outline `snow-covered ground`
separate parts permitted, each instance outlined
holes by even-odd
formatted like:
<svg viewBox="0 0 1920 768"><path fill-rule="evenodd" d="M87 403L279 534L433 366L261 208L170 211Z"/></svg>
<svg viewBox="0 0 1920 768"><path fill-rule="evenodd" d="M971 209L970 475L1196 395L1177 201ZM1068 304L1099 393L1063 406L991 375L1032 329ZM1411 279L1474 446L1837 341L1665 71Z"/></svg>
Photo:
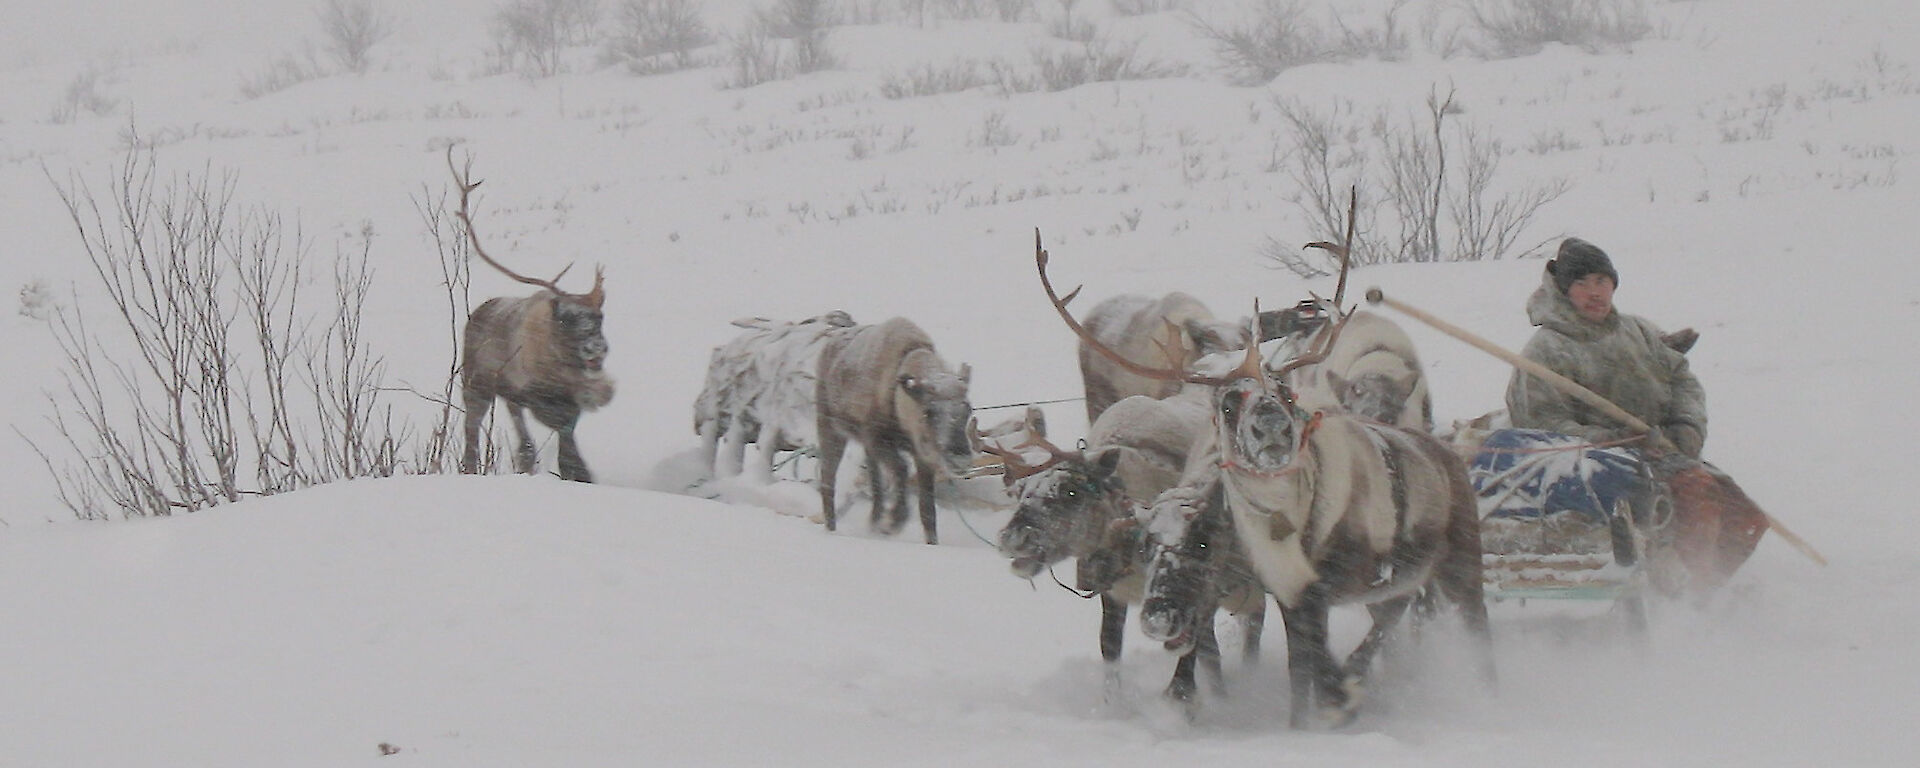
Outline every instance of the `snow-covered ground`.
<svg viewBox="0 0 1920 768"><path fill-rule="evenodd" d="M0 441L12 478L0 521L0 766L487 765L1104 765L1224 764L1484 766L1908 765L1919 747L1920 680L1916 481L1906 444L1920 420L1920 268L1912 234L1920 187L1900 172L1920 146L1920 7L1904 1L1706 0L1648 5L1658 33L1622 53L1550 49L1507 61L1433 55L1297 67L1262 88L1226 86L1180 12L1116 18L1102 6L1075 10L1191 75L1007 96L989 89L887 100L879 86L912 66L975 59L1023 62L1047 34L1042 21L862 25L833 32L841 68L739 90L720 67L646 78L584 65L553 79L483 74L490 3L394 1L395 28L365 75L329 75L251 100L241 87L320 36L304 0L5 3L0 56L0 286L40 285L105 327L91 271L54 189L72 175L103 188L134 125L168 172L235 171L240 201L297 216L318 260L374 231L369 331L395 379L434 390L449 363L435 254L414 202L446 188L445 146L457 141L485 182L475 212L491 252L531 275L603 263L616 400L583 420L579 439L600 485L511 477L424 477L347 482L157 521L75 523L25 440ZM723 502L674 493L697 443L689 422L710 350L735 335L734 317L802 318L841 308L865 323L906 315L931 333L948 361L971 363L976 406L1077 396L1073 344L1032 278L1032 230L1044 231L1057 282L1087 285L1084 306L1115 293L1187 290L1230 317L1331 288L1269 267L1259 245L1319 238L1295 206L1277 98L1420 115L1429 92L1451 88L1466 120L1507 144L1500 184L1570 180L1569 192L1540 211L1526 242L1577 233L1610 251L1621 273L1620 307L1703 335L1690 357L1710 396L1709 457L1833 562L1820 569L1770 536L1727 592L1707 606L1662 605L1643 652L1596 606L1495 605L1499 690L1478 691L1439 642L1346 733L1289 731L1278 622L1255 669L1228 647L1231 694L1188 723L1157 698L1173 661L1130 629L1124 702L1103 702L1094 603L1017 580L968 526L990 537L1005 513L943 509L941 546L865 533L862 514L831 536L804 518L814 503L800 484L730 489ZM1542 264L1532 260L1367 267L1353 276L1512 348L1530 334L1521 306ZM42 437L60 358L44 321L8 311L0 321L4 421ZM1498 408L1507 370L1480 352L1415 326L1441 423ZM108 106L65 123L50 118L86 72ZM1054 435L1071 439L1085 427L1078 402L1047 407ZM714 27L737 26L746 0L703 5ZM522 292L483 270L475 296ZM1195 0L1212 19L1229 4Z"/></svg>

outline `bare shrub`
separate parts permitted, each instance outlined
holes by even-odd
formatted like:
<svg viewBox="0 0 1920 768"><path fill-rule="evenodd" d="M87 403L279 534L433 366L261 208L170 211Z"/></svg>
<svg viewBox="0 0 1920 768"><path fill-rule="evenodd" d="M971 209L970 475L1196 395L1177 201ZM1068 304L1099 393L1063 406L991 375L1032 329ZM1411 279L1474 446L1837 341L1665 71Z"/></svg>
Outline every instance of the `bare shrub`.
<svg viewBox="0 0 1920 768"><path fill-rule="evenodd" d="M324 71L314 50L309 46L302 54L284 53L271 60L265 69L243 79L239 89L244 100L252 100L273 94L319 77Z"/></svg>
<svg viewBox="0 0 1920 768"><path fill-rule="evenodd" d="M371 0L325 0L317 14L326 40L326 49L343 70L355 73L364 73L369 65L368 55L372 47L392 34L392 19Z"/></svg>
<svg viewBox="0 0 1920 768"><path fill-rule="evenodd" d="M89 67L76 75L68 84L60 100L54 107L49 117L49 122L55 124L71 124L83 113L101 117L111 113L118 107L118 100L107 96L102 90L103 73L93 67Z"/></svg>
<svg viewBox="0 0 1920 768"><path fill-rule="evenodd" d="M1409 0L1396 0L1382 11L1377 24L1367 25L1349 23L1345 17L1336 11L1332 14L1332 23L1339 39L1331 48L1345 58L1359 58L1372 57L1382 61L1398 61L1406 59L1410 48L1410 40L1407 30L1400 24L1400 15L1405 11Z"/></svg>
<svg viewBox="0 0 1920 768"><path fill-rule="evenodd" d="M793 50L791 63L796 75L833 68L836 64L835 57L827 45L827 34L838 22L837 15L829 0L778 0L772 7L756 11L756 21L763 25L771 36L791 41Z"/></svg>
<svg viewBox="0 0 1920 768"><path fill-rule="evenodd" d="M1536 54L1548 43L1558 43L1593 51L1625 48L1649 35L1653 30L1642 0L1471 0L1466 6L1469 25L1478 38L1475 48L1483 56L1507 58Z"/></svg>
<svg viewBox="0 0 1920 768"><path fill-rule="evenodd" d="M1174 76L1184 72L1184 68L1139 56L1140 40L1117 41L1102 35L1073 49L1064 51L1037 48L1032 51L1033 62L1038 71L1039 83L1047 91L1061 91L1089 83L1150 79Z"/></svg>
<svg viewBox="0 0 1920 768"><path fill-rule="evenodd" d="M743 30L728 37L729 58L733 71L731 87L749 87L771 81L833 67L837 63L827 41L828 33L838 20L827 0L778 0L773 6L756 9Z"/></svg>
<svg viewBox="0 0 1920 768"><path fill-rule="evenodd" d="M715 38L703 19L695 0L623 0L616 8L616 30L609 39L608 46L613 57L624 62L635 74L653 74L686 69L697 65L695 51L715 42Z"/></svg>
<svg viewBox="0 0 1920 768"><path fill-rule="evenodd" d="M1129 17L1147 15L1185 9L1186 0L1111 0L1111 8L1116 15Z"/></svg>
<svg viewBox="0 0 1920 768"><path fill-rule="evenodd" d="M995 83L995 79L990 71L986 71L979 61L965 60L942 66L924 63L915 66L903 72L887 74L879 87L880 96L889 99L900 99L963 91Z"/></svg>
<svg viewBox="0 0 1920 768"><path fill-rule="evenodd" d="M1289 174L1299 190L1294 201L1308 217L1317 239L1337 239L1345 230L1349 184L1361 195L1351 259L1356 266L1386 263L1493 260L1517 255L1524 235L1536 212L1568 190L1568 182L1558 178L1500 194L1494 182L1505 148L1477 127L1457 125L1452 119L1460 113L1452 93L1433 93L1428 99L1424 116L1402 120L1383 110L1370 116L1360 116L1345 102L1329 112L1317 112L1296 103L1275 99L1293 137ZM1261 250L1264 257L1304 277L1330 274L1336 266L1291 244L1270 237Z"/></svg>
<svg viewBox="0 0 1920 768"><path fill-rule="evenodd" d="M761 24L749 24L745 29L727 37L728 56L733 72L729 85L736 88L746 88L781 79L789 69L783 65L781 49L778 43Z"/></svg>
<svg viewBox="0 0 1920 768"><path fill-rule="evenodd" d="M1306 15L1299 0L1260 0L1250 18L1237 23L1216 25L1197 16L1189 16L1189 23L1211 44L1222 67L1232 82L1242 85L1260 85L1270 82L1286 69L1323 60L1328 55L1325 32Z"/></svg>
<svg viewBox="0 0 1920 768"><path fill-rule="evenodd" d="M511 0L497 10L492 20L493 52L499 71L518 70L535 77L551 77L564 71L562 54L566 48L592 42L600 13L597 0Z"/></svg>
<svg viewBox="0 0 1920 768"><path fill-rule="evenodd" d="M340 479L442 469L410 463L402 454L413 433L386 397L384 360L369 347L361 319L374 278L367 259L374 233L364 226L355 242L336 251L332 276L306 274L310 248L301 231L267 208L237 205L233 173L186 173L163 177L150 150L131 149L102 194L77 178L54 182L112 311L98 330L77 298L72 309L55 311L52 330L62 352L64 393L49 394L51 438L29 441L53 475L60 501L81 519L169 515ZM316 285L332 293L314 312L308 305Z"/></svg>

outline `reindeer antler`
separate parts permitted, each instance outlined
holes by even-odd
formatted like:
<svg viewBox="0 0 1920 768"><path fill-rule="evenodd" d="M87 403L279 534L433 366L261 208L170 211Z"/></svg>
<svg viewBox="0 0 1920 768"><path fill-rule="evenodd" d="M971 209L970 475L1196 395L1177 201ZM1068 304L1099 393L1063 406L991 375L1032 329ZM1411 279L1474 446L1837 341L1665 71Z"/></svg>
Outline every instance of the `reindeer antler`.
<svg viewBox="0 0 1920 768"><path fill-rule="evenodd" d="M1207 376L1193 371L1148 366L1127 358L1103 343L1077 320L1067 308L1067 304L1077 297L1082 287L1077 287L1064 298L1057 294L1047 273L1049 255L1043 247L1040 232L1036 227L1036 263L1043 290L1061 318L1090 348L1133 374L1156 380L1185 382L1208 386L1224 386L1240 378L1260 375L1260 360L1257 342L1249 344L1246 357L1240 365L1226 377Z"/></svg>
<svg viewBox="0 0 1920 768"><path fill-rule="evenodd" d="M1340 268L1333 305L1337 313L1343 301L1351 262L1351 247L1355 236L1357 208L1357 185L1351 186L1344 241L1338 244L1325 241L1309 242L1304 248L1319 248L1337 256L1340 260Z"/></svg>
<svg viewBox="0 0 1920 768"><path fill-rule="evenodd" d="M1076 454L1064 451L1043 437L1035 436L1030 438L1022 445L1036 445L1047 450L1050 457L1039 464L1028 464L1019 452L1001 448L991 443L982 441L981 450L1000 459L1005 467L1005 482L1010 485L1017 481L1036 474L1075 457Z"/></svg>
<svg viewBox="0 0 1920 768"><path fill-rule="evenodd" d="M558 294L582 297L590 306L599 307L604 299L604 267L597 267L593 287L587 294L572 294L558 287L557 283L571 268L571 263L548 281L517 274L489 256L482 246L472 222L469 210L470 193L482 183L471 179L472 156L468 156L464 168L455 167L453 160L453 146L447 148L447 161L449 169L459 190L459 207L455 214L467 231L473 251L485 262L515 281L548 289Z"/></svg>

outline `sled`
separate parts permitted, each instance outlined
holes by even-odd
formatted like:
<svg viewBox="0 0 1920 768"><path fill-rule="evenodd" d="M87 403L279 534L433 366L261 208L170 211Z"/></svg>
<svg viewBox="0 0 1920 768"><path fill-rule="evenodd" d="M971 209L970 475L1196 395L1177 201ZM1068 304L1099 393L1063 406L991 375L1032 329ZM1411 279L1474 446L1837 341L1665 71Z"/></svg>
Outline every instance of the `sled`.
<svg viewBox="0 0 1920 768"><path fill-rule="evenodd" d="M1508 429L1467 430L1455 435L1454 445L1467 461L1481 519L1483 577L1487 598L1495 602L1541 600L1609 601L1624 612L1635 629L1644 629L1646 595L1655 570L1672 566L1672 559L1653 555L1673 523L1672 502L1654 468L1629 449L1591 445L1579 439L1538 430Z"/></svg>

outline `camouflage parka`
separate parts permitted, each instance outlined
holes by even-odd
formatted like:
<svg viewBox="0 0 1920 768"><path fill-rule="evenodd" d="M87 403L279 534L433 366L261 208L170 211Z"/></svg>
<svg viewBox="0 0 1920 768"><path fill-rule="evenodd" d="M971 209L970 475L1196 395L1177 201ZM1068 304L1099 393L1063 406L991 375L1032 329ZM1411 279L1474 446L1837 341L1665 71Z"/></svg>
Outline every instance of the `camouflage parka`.
<svg viewBox="0 0 1920 768"><path fill-rule="evenodd" d="M1579 383L1666 434L1685 453L1697 457L1706 436L1707 418L1704 389L1690 370L1686 357L1663 343L1660 330L1648 320L1614 310L1603 322L1594 323L1582 318L1568 297L1559 291L1550 272L1526 303L1529 319L1538 329L1523 348L1522 355ZM1541 429L1601 442L1628 436L1630 430L1581 401L1524 372L1514 372L1505 397L1513 427Z"/></svg>

